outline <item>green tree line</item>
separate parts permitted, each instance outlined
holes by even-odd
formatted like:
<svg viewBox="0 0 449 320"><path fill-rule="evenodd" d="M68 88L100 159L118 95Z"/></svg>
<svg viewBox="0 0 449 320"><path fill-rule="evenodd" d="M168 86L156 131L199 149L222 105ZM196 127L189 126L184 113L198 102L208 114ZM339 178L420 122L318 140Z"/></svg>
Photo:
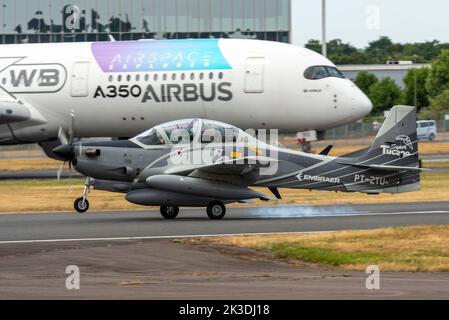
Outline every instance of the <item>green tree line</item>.
<svg viewBox="0 0 449 320"><path fill-rule="evenodd" d="M402 104L416 106L419 112L419 119L442 119L444 115L449 114L449 44L432 41L421 43L404 44L394 43L387 37L381 37L377 40L369 43L368 47L364 49L357 49L348 43L344 43L338 39L328 42L328 58L336 64L384 64L389 60L410 60L416 63L431 63L431 67L415 68L409 70L404 79L405 88L401 89L392 78L388 77L380 79L368 72L360 72L354 82L371 100L373 104L373 111L374 115L380 115L385 111L396 105ZM305 47L321 53L321 43L317 40L310 40Z"/></svg>
<svg viewBox="0 0 449 320"><path fill-rule="evenodd" d="M436 40L419 43L409 43L405 44L395 43L388 37L382 36L377 40L370 42L366 48L360 49L355 47L349 43L345 43L340 39L335 39L327 42L328 58L336 64L384 64L390 60L411 60L417 63L430 63L438 57L442 50L449 50L449 43L441 43ZM321 52L321 41L312 39L304 46L307 48L317 52Z"/></svg>

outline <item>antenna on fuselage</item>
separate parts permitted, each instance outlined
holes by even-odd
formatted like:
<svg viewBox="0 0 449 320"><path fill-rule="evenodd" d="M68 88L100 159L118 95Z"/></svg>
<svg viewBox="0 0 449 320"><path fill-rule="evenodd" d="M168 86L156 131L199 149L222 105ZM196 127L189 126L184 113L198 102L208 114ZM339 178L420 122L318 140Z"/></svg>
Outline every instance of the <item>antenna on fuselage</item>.
<svg viewBox="0 0 449 320"><path fill-rule="evenodd" d="M115 42L116 41L114 37L112 36L114 35L108 34L108 37L111 42Z"/></svg>

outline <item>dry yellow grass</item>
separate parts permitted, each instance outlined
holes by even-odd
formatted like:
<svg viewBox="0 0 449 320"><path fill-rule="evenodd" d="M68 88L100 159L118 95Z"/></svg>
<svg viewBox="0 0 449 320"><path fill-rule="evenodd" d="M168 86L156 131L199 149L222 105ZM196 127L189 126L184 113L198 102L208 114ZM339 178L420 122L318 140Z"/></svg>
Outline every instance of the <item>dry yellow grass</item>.
<svg viewBox="0 0 449 320"><path fill-rule="evenodd" d="M449 172L444 173L422 173L422 187L421 191L411 193L371 195L356 193L341 193L286 189L280 189L283 200L266 202L255 201L254 205L311 204L333 204L340 205L358 203L401 202L426 201L449 201ZM71 211L74 199L81 195L83 187L83 181L79 179L73 179L73 191L69 193L69 183L66 179L58 183L54 180L32 181L33 180L20 181L0 182L0 212L61 211ZM93 190L89 197L92 210L98 210L147 209L149 208L133 205L126 201L123 194ZM257 188L258 191L269 194L268 190L264 188ZM240 203L232 206L242 206Z"/></svg>
<svg viewBox="0 0 449 320"><path fill-rule="evenodd" d="M378 265L382 271L413 271L444 272L449 271L449 226L419 226L413 227L390 228L364 231L351 231L329 232L314 234L284 234L204 238L192 241L193 243L197 242L229 245L241 247L250 247L273 252L277 258L287 259L291 261L306 261L327 264L353 270L365 270L368 265Z"/></svg>
<svg viewBox="0 0 449 320"><path fill-rule="evenodd" d="M62 162L48 158L12 158L10 159L0 159L0 172L5 171L11 172L26 171L53 170L57 171Z"/></svg>
<svg viewBox="0 0 449 320"><path fill-rule="evenodd" d="M59 182L49 180L37 181L22 181L0 182L0 192L1 196L0 205L0 212L6 213L13 212L42 212L73 211L73 201L82 194L83 188L83 181L78 179L73 179L73 187L71 193L69 190L70 183L66 179ZM97 210L101 211L108 210L127 210L145 209L145 207L136 206L129 203L125 200L123 194L92 190L89 199L91 210Z"/></svg>

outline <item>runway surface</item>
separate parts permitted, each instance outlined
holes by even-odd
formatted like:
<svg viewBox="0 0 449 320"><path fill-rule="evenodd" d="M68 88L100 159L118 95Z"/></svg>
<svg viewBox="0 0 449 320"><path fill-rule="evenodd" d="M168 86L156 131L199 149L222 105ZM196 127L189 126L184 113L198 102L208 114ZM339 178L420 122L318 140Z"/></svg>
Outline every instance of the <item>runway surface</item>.
<svg viewBox="0 0 449 320"><path fill-rule="evenodd" d="M107 212L84 214L67 213L29 214L22 214L0 215L0 245L6 241L34 241L68 239L72 240L128 238L133 237L156 238L207 235L251 233L330 231L350 229L365 229L392 226L420 225L429 224L449 224L449 202L422 202L417 203L383 204L337 206L290 206L229 208L225 218L220 221L211 221L207 217L204 209L182 209L177 219L168 221L163 219L158 211Z"/></svg>
<svg viewBox="0 0 449 320"><path fill-rule="evenodd" d="M381 272L380 290L368 290L365 285L368 274L362 271L350 271L301 262L292 264L274 259L269 253L252 249L206 244L197 245L176 242L172 239L187 236L247 233L314 231L375 228L380 227L431 224L449 224L449 202L431 203L387 204L340 206L301 206L229 208L226 218L221 221L209 221L203 210L191 209L182 210L178 219L171 221L163 220L157 211L92 213L88 215L78 215L71 213L27 214L0 215L0 299L248 299L414 299L418 298L449 299L449 273L407 273ZM81 290L66 290L66 268L70 265L79 266Z"/></svg>

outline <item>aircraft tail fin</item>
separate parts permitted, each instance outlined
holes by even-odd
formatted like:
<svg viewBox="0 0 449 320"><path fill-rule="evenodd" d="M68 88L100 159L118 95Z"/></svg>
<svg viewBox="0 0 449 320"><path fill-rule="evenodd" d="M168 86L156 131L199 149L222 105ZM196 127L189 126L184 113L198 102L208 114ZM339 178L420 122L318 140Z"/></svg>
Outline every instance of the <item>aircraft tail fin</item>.
<svg viewBox="0 0 449 320"><path fill-rule="evenodd" d="M386 178L390 181L394 181L394 187L390 184L386 189L378 190L380 192L395 193L413 191L419 189L420 174L419 161L417 132L416 131L416 108L409 106L396 106L391 109L377 135L369 148L365 150L354 158L345 156L338 162L349 164L356 167L367 168L383 174L388 173Z"/></svg>

